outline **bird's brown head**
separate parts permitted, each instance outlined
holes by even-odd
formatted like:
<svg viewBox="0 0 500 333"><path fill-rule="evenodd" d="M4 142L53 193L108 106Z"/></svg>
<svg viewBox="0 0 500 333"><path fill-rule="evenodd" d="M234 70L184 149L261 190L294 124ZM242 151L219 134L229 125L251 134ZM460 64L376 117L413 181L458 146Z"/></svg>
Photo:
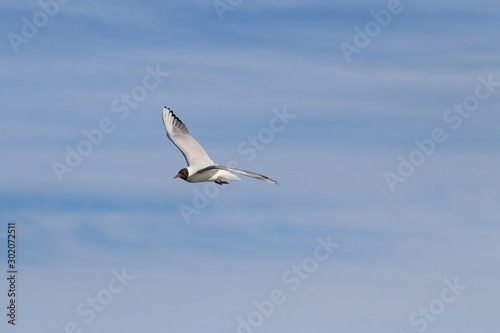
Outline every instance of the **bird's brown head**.
<svg viewBox="0 0 500 333"><path fill-rule="evenodd" d="M174 180L176 178L180 178L186 180L187 180L187 179L189 175L189 173L187 169L188 168L184 168L180 170L178 174L174 177L173 176Z"/></svg>

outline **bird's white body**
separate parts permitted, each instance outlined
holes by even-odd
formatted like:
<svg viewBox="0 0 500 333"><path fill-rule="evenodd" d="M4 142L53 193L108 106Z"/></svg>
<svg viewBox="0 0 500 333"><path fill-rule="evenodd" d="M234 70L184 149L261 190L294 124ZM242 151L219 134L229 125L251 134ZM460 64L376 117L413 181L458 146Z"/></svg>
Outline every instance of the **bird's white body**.
<svg viewBox="0 0 500 333"><path fill-rule="evenodd" d="M163 113L163 121L169 138L183 154L188 164L186 168L181 169L175 178L181 178L191 183L213 181L221 185L228 183L223 180L241 180L233 172L241 174L274 184L277 184L277 182L263 175L227 166L214 163L203 148L190 134L187 128L177 116L168 108L164 106Z"/></svg>
<svg viewBox="0 0 500 333"><path fill-rule="evenodd" d="M187 168L189 176L185 180L193 183L200 182L213 181L230 180L234 181L241 180L240 178L228 171L220 169L216 169L208 170L201 172L196 172L199 170L204 169L197 166L188 166ZM216 164L211 164L214 165Z"/></svg>

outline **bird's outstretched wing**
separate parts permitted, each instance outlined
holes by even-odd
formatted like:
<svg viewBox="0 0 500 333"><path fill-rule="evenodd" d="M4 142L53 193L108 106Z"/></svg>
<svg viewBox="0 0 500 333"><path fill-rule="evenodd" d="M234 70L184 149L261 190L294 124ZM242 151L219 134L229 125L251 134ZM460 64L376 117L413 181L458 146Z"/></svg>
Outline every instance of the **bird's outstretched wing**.
<svg viewBox="0 0 500 333"><path fill-rule="evenodd" d="M241 174L250 177L254 178L273 184L278 185L278 182L270 178L263 175L248 171L239 169L233 167L222 165L215 164L204 168L196 172L200 173L204 171L216 169L220 169Z"/></svg>
<svg viewBox="0 0 500 333"><path fill-rule="evenodd" d="M163 120L168 137L182 153L187 161L188 165L202 165L202 166L214 164L214 163L203 148L190 134L187 128L177 116L173 112L170 108L164 107L163 112Z"/></svg>

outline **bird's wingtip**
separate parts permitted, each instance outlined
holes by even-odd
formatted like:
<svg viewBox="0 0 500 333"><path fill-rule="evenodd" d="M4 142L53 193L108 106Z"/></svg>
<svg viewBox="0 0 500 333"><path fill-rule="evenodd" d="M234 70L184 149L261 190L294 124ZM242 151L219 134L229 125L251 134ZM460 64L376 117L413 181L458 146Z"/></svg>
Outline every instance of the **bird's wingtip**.
<svg viewBox="0 0 500 333"><path fill-rule="evenodd" d="M163 114L166 115L169 113L170 113L174 114L173 113L172 109L168 108L169 107L164 106L163 110Z"/></svg>

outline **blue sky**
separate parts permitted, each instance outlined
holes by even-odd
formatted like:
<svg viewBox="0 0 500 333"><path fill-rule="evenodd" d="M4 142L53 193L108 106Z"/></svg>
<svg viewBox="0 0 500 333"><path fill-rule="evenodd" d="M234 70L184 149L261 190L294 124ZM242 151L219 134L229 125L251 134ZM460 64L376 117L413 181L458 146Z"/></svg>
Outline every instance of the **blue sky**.
<svg viewBox="0 0 500 333"><path fill-rule="evenodd" d="M500 96L499 48L498 40L500 5L493 1L362 1L219 1L163 2L159 1L57 2L2 3L0 131L0 234L6 234L8 221L15 221L18 234L18 287L16 327L6 321L7 280L0 279L1 332L65 332L131 332L157 330L168 332L435 332L494 332L498 327L498 265L500 162L497 106ZM248 178L220 188L213 184L191 184L172 178L186 162L166 136L160 114L164 105L172 108L217 163L232 163L278 180L279 187ZM340 46L348 44L358 49L347 59ZM85 153L68 165L68 149ZM328 241L339 246L331 253L320 245ZM6 240L0 237L0 255L6 259ZM72 170L56 176L54 163ZM214 3L231 8L218 15ZM389 16L382 26L372 14ZM36 34L24 25L38 23ZM93 133L94 145L84 133Z"/></svg>

